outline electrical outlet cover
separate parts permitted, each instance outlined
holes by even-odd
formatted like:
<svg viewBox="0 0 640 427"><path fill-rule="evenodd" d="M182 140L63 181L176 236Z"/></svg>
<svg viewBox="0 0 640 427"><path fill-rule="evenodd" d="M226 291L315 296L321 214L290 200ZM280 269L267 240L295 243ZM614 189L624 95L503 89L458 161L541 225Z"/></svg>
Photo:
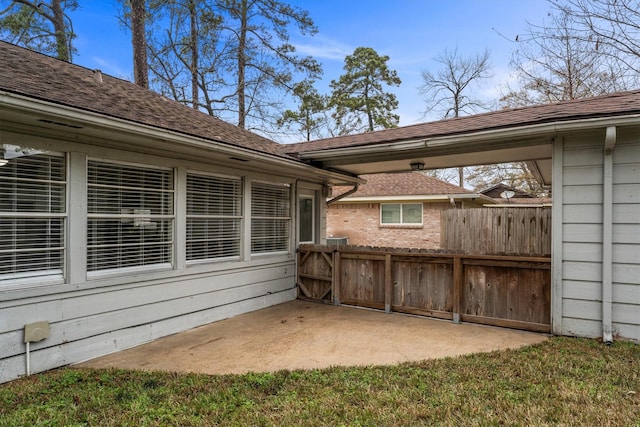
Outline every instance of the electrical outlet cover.
<svg viewBox="0 0 640 427"><path fill-rule="evenodd" d="M49 337L49 322L45 321L41 321L39 322L35 322L30 324L26 324L24 328L24 342L37 342L45 339Z"/></svg>

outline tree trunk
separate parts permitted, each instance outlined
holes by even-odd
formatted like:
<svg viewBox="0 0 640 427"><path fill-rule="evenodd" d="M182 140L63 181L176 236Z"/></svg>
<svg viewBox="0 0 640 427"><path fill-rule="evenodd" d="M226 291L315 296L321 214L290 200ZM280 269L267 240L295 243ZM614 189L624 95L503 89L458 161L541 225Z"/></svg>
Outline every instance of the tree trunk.
<svg viewBox="0 0 640 427"><path fill-rule="evenodd" d="M198 52L198 36L197 19L196 2L192 0L189 2L190 24L190 47L192 55L191 66L192 106L195 110L199 108L198 71L199 63Z"/></svg>
<svg viewBox="0 0 640 427"><path fill-rule="evenodd" d="M53 22L56 44L57 58L71 63L71 53L67 34L64 23L64 13L61 4L61 0L52 0L51 7L53 15L52 24Z"/></svg>
<svg viewBox="0 0 640 427"><path fill-rule="evenodd" d="M365 107L367 112L368 124L368 129L369 133L374 131L374 127L373 114L370 107L368 98L369 88L368 84L367 84L364 91L364 97Z"/></svg>
<svg viewBox="0 0 640 427"><path fill-rule="evenodd" d="M148 89L148 74L147 51L145 29L145 0L131 0L131 18L132 40L134 68L134 82L135 84Z"/></svg>
<svg viewBox="0 0 640 427"><path fill-rule="evenodd" d="M246 109L245 102L245 77L246 59L245 55L247 28L247 9L248 5L246 0L242 0L240 6L241 25L240 29L238 51L237 55L238 67L237 94L238 92L238 126L243 129L245 128Z"/></svg>

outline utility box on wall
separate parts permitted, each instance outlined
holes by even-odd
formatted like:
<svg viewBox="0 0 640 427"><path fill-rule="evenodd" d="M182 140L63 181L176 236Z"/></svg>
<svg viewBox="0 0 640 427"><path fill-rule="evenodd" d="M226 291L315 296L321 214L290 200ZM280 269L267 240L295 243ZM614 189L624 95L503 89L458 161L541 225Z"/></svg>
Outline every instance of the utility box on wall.
<svg viewBox="0 0 640 427"><path fill-rule="evenodd" d="M332 246L341 246L348 245L348 238L346 237L329 237L326 239L327 245Z"/></svg>

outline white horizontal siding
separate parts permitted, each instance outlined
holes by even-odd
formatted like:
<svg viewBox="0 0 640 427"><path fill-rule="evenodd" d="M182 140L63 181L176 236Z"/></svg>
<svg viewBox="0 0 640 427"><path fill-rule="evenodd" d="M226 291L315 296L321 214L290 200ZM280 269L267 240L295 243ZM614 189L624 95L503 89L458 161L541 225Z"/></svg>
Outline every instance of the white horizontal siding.
<svg viewBox="0 0 640 427"><path fill-rule="evenodd" d="M562 327L562 335L583 337L592 338L596 338L602 336L602 325L600 320L575 319L568 316L563 316Z"/></svg>
<svg viewBox="0 0 640 427"><path fill-rule="evenodd" d="M563 282L564 286L563 291L563 296L567 301L572 300L601 301L602 293L602 282L587 282L576 280L565 279Z"/></svg>
<svg viewBox="0 0 640 427"><path fill-rule="evenodd" d="M566 205L563 211L563 222L566 224L602 224L602 212L601 205L597 204L583 204L581 205Z"/></svg>
<svg viewBox="0 0 640 427"><path fill-rule="evenodd" d="M614 329L622 336L640 340L640 132L622 134L619 142L614 149L613 156L614 167L613 172L613 303L612 311Z"/></svg>
<svg viewBox="0 0 640 427"><path fill-rule="evenodd" d="M562 246L565 261L592 262L596 263L602 261L602 247L601 243L583 242L585 243L575 242L565 242Z"/></svg>
<svg viewBox="0 0 640 427"><path fill-rule="evenodd" d="M250 205L251 193L245 189L245 214L242 219L245 224L242 246L244 250L238 260L217 260L190 265L186 263L185 229L186 219L186 176L188 170L222 174L242 179L246 188L255 180L294 183L296 178L284 169L280 175L261 173L258 166L248 170L234 170L224 166L122 151L57 140L40 139L35 148L52 149L68 153L69 207L67 238L68 243L66 283L46 286L33 283L28 285L12 284L0 289L0 383L16 378L25 372L24 324L45 320L50 323L50 337L31 345L33 373L95 357L238 314L295 299L297 295L295 279L296 259L294 250L296 211L291 209L290 250L277 254L253 256L248 252L251 219L246 208ZM119 272L88 278L84 260L87 254L87 212L86 171L87 159L97 157L112 161L133 162L142 166L170 168L175 172L175 237L172 268L160 271L140 269L127 273ZM321 190L322 183L310 184Z"/></svg>
<svg viewBox="0 0 640 427"><path fill-rule="evenodd" d="M106 288L104 293L65 299L59 305L55 300L48 303L49 308L45 312L48 317L39 312L33 313L26 311L24 305L5 310L12 321L0 336L0 359L25 351L21 336L24 324L40 320L50 321L50 337L43 341L32 344L31 349L36 350L78 340L116 330L129 328L143 324L158 322L165 319L196 312L242 300L260 297L268 293L281 292L292 288L294 281L292 271L286 274L287 267L274 267L243 271L221 276L212 277L208 286L202 278L193 280L185 279L178 283L162 283L152 286L138 286L123 290L112 291Z"/></svg>
<svg viewBox="0 0 640 427"><path fill-rule="evenodd" d="M602 282L602 267L601 263L568 261L563 264L563 279L588 282Z"/></svg>
<svg viewBox="0 0 640 427"><path fill-rule="evenodd" d="M50 321L50 337L32 345L32 372L42 371L144 343L156 338L178 332L230 316L291 300L296 298L294 260L269 264L263 262L257 267L245 266L240 270L185 275L165 280L141 281L127 285L107 286L89 291L81 290L60 295L35 298L32 305L28 299L8 301L12 305L0 309L0 382L14 379L25 372L25 348L23 330L25 324L42 320Z"/></svg>
<svg viewBox="0 0 640 427"><path fill-rule="evenodd" d="M640 337L640 325L636 322L631 324L623 323L615 323L616 331L619 336L633 339L637 341L640 339L636 337Z"/></svg>
<svg viewBox="0 0 640 427"><path fill-rule="evenodd" d="M33 308L31 313L23 308L24 302L2 309L3 320L0 324L0 333L22 328L25 323L36 321L38 317L51 322L58 322L110 311L115 311L143 305L169 301L187 296L195 297L227 289L239 288L255 283L293 276L293 262L255 267L246 266L241 270L214 272L204 275L185 275L164 280L142 281L116 286L107 286L93 290L89 293L79 291L51 297L48 301L28 305Z"/></svg>
<svg viewBox="0 0 640 427"><path fill-rule="evenodd" d="M189 329L215 321L263 308L295 299L296 293L295 288L285 291L265 294L259 297L238 301L225 305L221 305L200 311L169 318L150 324L140 325L125 329L112 331L51 347L46 347L32 353L31 366L33 372L38 372L61 366L86 360L101 355L118 351L145 343L161 337ZM23 353L6 358L0 360L0 382L10 381L25 371L25 358Z"/></svg>
<svg viewBox="0 0 640 427"><path fill-rule="evenodd" d="M602 224L579 224L567 223L563 225L562 236L564 242L600 243L602 242Z"/></svg>
<svg viewBox="0 0 640 427"><path fill-rule="evenodd" d="M595 337L602 335L602 280L603 184L604 132L595 138L582 135L565 138L562 155L562 186L561 191L562 209L562 313L561 330L563 334ZM617 142L613 152L613 192L612 259L613 293L612 315L615 332L624 337L640 340L640 132L637 128L619 129Z"/></svg>

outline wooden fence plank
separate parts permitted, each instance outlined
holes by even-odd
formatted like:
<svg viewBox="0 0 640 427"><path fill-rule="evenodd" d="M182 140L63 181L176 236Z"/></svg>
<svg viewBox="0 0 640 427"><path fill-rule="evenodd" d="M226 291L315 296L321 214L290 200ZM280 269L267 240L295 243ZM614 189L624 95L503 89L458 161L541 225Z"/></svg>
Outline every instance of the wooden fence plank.
<svg viewBox="0 0 640 427"><path fill-rule="evenodd" d="M453 319L457 324L460 320L460 315L462 308L463 284L463 266L461 258L457 256L453 258L453 292L452 290L453 298Z"/></svg>
<svg viewBox="0 0 640 427"><path fill-rule="evenodd" d="M385 254L385 280L384 284L385 294L385 312L390 314L393 301L393 292L392 271L391 254Z"/></svg>
<svg viewBox="0 0 640 427"><path fill-rule="evenodd" d="M504 254L538 255L549 256L551 252L551 209L544 207L527 207L525 208L488 208L466 209L449 209L441 211L441 233L440 240L442 249L467 254Z"/></svg>
<svg viewBox="0 0 640 427"><path fill-rule="evenodd" d="M459 320L547 332L550 328L550 257L538 257L418 252L400 249L366 248L344 246L330 251L306 247L299 255L298 277L301 292L311 299L332 301L336 304L348 304L384 310L415 314L445 319ZM510 221L508 217L500 221Z"/></svg>

